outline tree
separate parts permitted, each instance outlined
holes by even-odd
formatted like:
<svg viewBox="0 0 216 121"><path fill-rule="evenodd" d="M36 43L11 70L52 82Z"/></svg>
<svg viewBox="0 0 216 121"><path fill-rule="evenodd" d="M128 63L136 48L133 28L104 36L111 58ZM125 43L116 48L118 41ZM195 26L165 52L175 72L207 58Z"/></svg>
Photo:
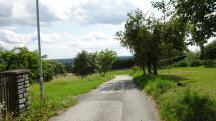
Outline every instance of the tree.
<svg viewBox="0 0 216 121"><path fill-rule="evenodd" d="M121 40L120 41L122 45L123 46L128 48L134 53L135 57L136 63L142 67L144 73L145 75L145 66L147 62L148 68L148 72L151 73L151 65L149 60L147 60L148 50L147 52L148 47L148 43L151 37L151 33L148 30L148 26L145 26L147 25L143 23L145 22L144 16L140 10L137 10L133 13L129 13L128 15L128 19L125 25L125 30L116 33L117 40Z"/></svg>
<svg viewBox="0 0 216 121"><path fill-rule="evenodd" d="M172 3L176 10L176 13L177 17L180 17L190 24L190 28L188 30L189 34L189 38L191 36L190 40L190 44L195 44L199 46L201 51L200 59L201 57L201 60L204 56L204 45L210 37L212 37L216 35L216 16L215 11L216 13L216 4L215 0L171 0Z"/></svg>
<svg viewBox="0 0 216 121"><path fill-rule="evenodd" d="M0 71L2 71L6 69L6 64L5 64L3 59L2 56L5 51L1 45L0 47Z"/></svg>
<svg viewBox="0 0 216 121"><path fill-rule="evenodd" d="M117 55L114 51L110 51L106 49L105 51L101 51L97 53L96 60L96 66L97 70L100 74L103 78L104 77L106 72L112 68L112 65L117 58Z"/></svg>
<svg viewBox="0 0 216 121"><path fill-rule="evenodd" d="M79 52L78 54L74 59L75 62L74 63L72 67L73 68L73 72L76 74L83 76L87 75L91 73L91 66L89 62L89 57L88 52L87 52L83 50L80 54Z"/></svg>
<svg viewBox="0 0 216 121"><path fill-rule="evenodd" d="M211 60L216 59L216 40L213 41L213 42L205 46L204 59L208 60L209 58Z"/></svg>
<svg viewBox="0 0 216 121"><path fill-rule="evenodd" d="M54 76L54 66L52 65L53 64L48 61L43 61L43 75L44 81L49 81L53 80Z"/></svg>
<svg viewBox="0 0 216 121"><path fill-rule="evenodd" d="M168 56L173 57L169 55L171 55L172 51L178 51L182 52L186 47L185 40L186 31L185 33L186 28L186 24L180 19L175 18L170 20L171 21L165 21L161 22L161 21L154 18L155 17L150 17L146 19L145 17L140 10L138 10L133 13L129 13L128 16L129 17L125 25L125 30L116 33L117 38L116 39L121 41L121 44L125 47L129 48L132 52L134 52L135 59L137 64L142 67L144 73L145 75L145 67L147 64L148 70L148 74L151 75L152 73L152 67L153 69L153 74L157 75L158 74L157 69L158 71L158 63L161 58L164 58L162 53L166 48L168 51Z"/></svg>
<svg viewBox="0 0 216 121"><path fill-rule="evenodd" d="M30 75L30 81L38 81L39 77L39 63L38 61L39 55L37 51L29 51L27 48L23 47L18 47L20 48L15 48L12 50L8 50L0 49L0 71L3 71L13 69L29 69L31 70ZM63 64L50 61L47 60L43 62L44 64L44 68L43 66L44 72L44 79L45 81L49 81L53 79L53 76L61 75L65 75L66 73L65 68L63 65Z"/></svg>
<svg viewBox="0 0 216 121"><path fill-rule="evenodd" d="M96 63L97 56L97 52L93 53L89 53L88 56L88 62L90 66L90 71L91 73L95 73L96 71L97 66Z"/></svg>
<svg viewBox="0 0 216 121"><path fill-rule="evenodd" d="M63 75L67 75L65 74L67 73L65 68L67 67L63 66L65 65L59 62L53 61L49 61L49 63L51 63L53 67L54 75L56 76L61 75L65 76Z"/></svg>

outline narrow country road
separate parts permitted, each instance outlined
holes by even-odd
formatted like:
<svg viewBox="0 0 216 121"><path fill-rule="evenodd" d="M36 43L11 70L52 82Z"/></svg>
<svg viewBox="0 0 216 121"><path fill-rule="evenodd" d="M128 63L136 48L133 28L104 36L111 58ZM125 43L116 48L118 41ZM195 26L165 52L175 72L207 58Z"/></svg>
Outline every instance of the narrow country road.
<svg viewBox="0 0 216 121"><path fill-rule="evenodd" d="M153 101L146 95L141 90L137 89L132 79L132 77L124 75L119 75L121 76L116 76L116 78L112 80L105 83L98 88L88 93L82 95L78 97L79 101L80 101L78 105L75 106L70 108L65 112L64 113L50 119L50 121L158 121L160 120L154 105Z"/></svg>

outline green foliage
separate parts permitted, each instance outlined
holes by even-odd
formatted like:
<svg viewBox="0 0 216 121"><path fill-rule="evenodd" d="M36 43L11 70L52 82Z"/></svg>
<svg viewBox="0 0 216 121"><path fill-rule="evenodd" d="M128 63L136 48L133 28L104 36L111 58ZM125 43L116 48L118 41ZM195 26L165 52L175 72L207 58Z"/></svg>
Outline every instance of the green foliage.
<svg viewBox="0 0 216 121"><path fill-rule="evenodd" d="M113 51L105 50L106 51L101 51L97 53L96 60L96 68L101 75L103 77L104 77L106 72L110 70L112 67L112 65L117 58L117 54Z"/></svg>
<svg viewBox="0 0 216 121"><path fill-rule="evenodd" d="M199 61L195 61L191 62L191 66L190 64L191 67L196 67L201 66L202 63Z"/></svg>
<svg viewBox="0 0 216 121"><path fill-rule="evenodd" d="M24 48L15 48L12 50L4 50L0 49L0 71L3 71L13 69L29 69L31 70L30 77L30 81L38 81L39 77L39 60L38 62L39 56L37 51L29 51L27 48L23 47ZM53 79L53 76L64 75L66 74L65 68L63 64L55 62L49 61L48 60L43 62L44 66L43 68L44 70L44 79L45 81L49 81Z"/></svg>
<svg viewBox="0 0 216 121"><path fill-rule="evenodd" d="M215 61L213 60L205 60L204 62L204 66L208 68L213 67L215 67L216 65Z"/></svg>
<svg viewBox="0 0 216 121"><path fill-rule="evenodd" d="M53 61L46 60L44 61L43 62L43 73L44 81L49 81L53 80L54 76L66 76L67 73L65 69L65 66L61 63Z"/></svg>
<svg viewBox="0 0 216 121"><path fill-rule="evenodd" d="M186 58L181 61L174 63L174 66L177 67L189 67L187 66L194 67L198 67L204 65L205 65L203 60L200 60L200 53L198 52L188 52L186 56Z"/></svg>
<svg viewBox="0 0 216 121"><path fill-rule="evenodd" d="M131 68L133 73L135 73L141 69L137 66L134 66Z"/></svg>
<svg viewBox="0 0 216 121"><path fill-rule="evenodd" d="M88 52L84 51L81 51L83 52L77 54L77 55L74 59L75 62L74 63L72 67L73 73L77 74L78 75L84 76L89 74L92 73L91 70L91 66L89 62L90 60Z"/></svg>
<svg viewBox="0 0 216 121"><path fill-rule="evenodd" d="M204 59L209 60L207 59L211 60L216 59L216 40L211 43L205 46Z"/></svg>
<svg viewBox="0 0 216 121"><path fill-rule="evenodd" d="M142 76L142 72L141 70L135 73L132 73L132 77L133 76L137 85L144 89L147 93L151 94L159 105L160 113L165 121L212 121L216 120L216 114L215 85L215 80L214 82L215 74L215 69L211 68L195 67L191 68L187 67L185 68L177 68L171 69L172 76L166 76L169 73L167 69L160 70L160 73L164 75L164 76ZM183 86L177 86L177 83L183 83ZM202 72L209 72L207 74Z"/></svg>
<svg viewBox="0 0 216 121"><path fill-rule="evenodd" d="M46 100L43 102L39 101L36 106L35 103L33 106L27 114L27 116L25 117L26 118L22 120L26 121L36 120L39 121L45 121L49 119L49 117L53 116L56 113L53 111L55 108L56 107L47 100Z"/></svg>
<svg viewBox="0 0 216 121"><path fill-rule="evenodd" d="M161 112L167 121L212 121L216 120L216 104L215 100L204 94L201 94L200 92L188 89L179 89L174 92L169 93L165 96L160 99L165 101L160 101L161 109L162 110Z"/></svg>
<svg viewBox="0 0 216 121"><path fill-rule="evenodd" d="M176 87L176 83L173 83L173 81L166 79L162 79L158 77L156 77L152 79L148 82L148 85L146 85L145 90L150 94L156 98L160 96L162 94L168 91L174 87Z"/></svg>
<svg viewBox="0 0 216 121"><path fill-rule="evenodd" d="M88 56L88 62L90 66L90 71L91 73L95 73L97 68L97 63L96 65L97 61L97 52L95 53L89 53Z"/></svg>
<svg viewBox="0 0 216 121"><path fill-rule="evenodd" d="M184 18L183 19L191 26L189 27L188 28L188 32L191 37L190 42L190 44L195 44L199 46L200 46L201 52L201 59L203 59L204 53L204 45L210 37L211 37L215 36L216 28L216 21L215 23L216 17L215 10L216 4L215 0L175 0L171 0L176 10L176 17Z"/></svg>
<svg viewBox="0 0 216 121"><path fill-rule="evenodd" d="M133 67L135 64L135 62L132 56L131 57L127 57L121 56L123 57L117 57L119 58L115 61L114 62L112 65L112 69L127 69Z"/></svg>
<svg viewBox="0 0 216 121"><path fill-rule="evenodd" d="M43 64L43 77L45 81L49 81L53 80L54 72L54 66L50 63L48 62L50 61L44 61Z"/></svg>
<svg viewBox="0 0 216 121"><path fill-rule="evenodd" d="M63 64L59 62L54 61L50 61L50 64L51 62L54 66L54 75L56 75L65 76L67 72L66 71L64 64Z"/></svg>
<svg viewBox="0 0 216 121"><path fill-rule="evenodd" d="M106 51L102 51L94 53L89 53L85 51L83 51L80 53L78 53L77 57L74 59L75 61L73 65L73 72L78 75L85 76L89 74L95 73L97 71L102 75L100 76L105 76L105 74L108 70L112 69L112 65L117 58L117 54L113 51L105 50Z"/></svg>
<svg viewBox="0 0 216 121"><path fill-rule="evenodd" d="M172 80L168 78L160 76L142 76L139 74L137 75L135 74L140 72L135 72L137 73L133 73L132 76L136 78L133 79L135 79L135 83L146 91L150 94L156 98L159 97L159 96L173 88L175 88L177 85L174 80Z"/></svg>
<svg viewBox="0 0 216 121"><path fill-rule="evenodd" d="M128 14L128 19L125 25L125 30L116 33L117 40L120 40L121 44L125 47L129 48L129 49L136 54L134 54L136 63L144 69L146 64L147 65L149 74L151 75L151 69L153 66L153 72L156 76L157 75L157 71L158 61L161 59L165 59L170 58L174 56L176 56L176 54L182 54L186 47L185 41L186 31L186 25L182 19L180 18L175 18L167 22L162 22L159 20L154 19L154 17L145 18L141 10L136 10L136 11Z"/></svg>
<svg viewBox="0 0 216 121"><path fill-rule="evenodd" d="M30 76L31 82L32 80L36 81L38 77L38 70L39 64L38 59L39 57L37 52L35 51L30 51L26 48L14 48L14 49L9 51L5 50L1 52L0 58L2 63L0 64L2 68L1 71L13 69L30 69L31 71Z"/></svg>
<svg viewBox="0 0 216 121"><path fill-rule="evenodd" d="M187 55L187 59L185 59L189 62L197 61L200 60L199 56L200 58L200 53L198 52L188 52Z"/></svg>
<svg viewBox="0 0 216 121"><path fill-rule="evenodd" d="M177 65L180 67L187 67L189 65L185 62L181 62Z"/></svg>
<svg viewBox="0 0 216 121"><path fill-rule="evenodd" d="M144 24L145 21L144 16L140 10L138 10L133 13L129 13L128 15L128 19L125 25L125 31L121 31L116 33L117 40L120 40L121 44L125 47L129 48L132 52L135 52L135 59L136 63L142 67L147 63L147 52L149 48L148 49L148 44L151 39L151 32L149 32L147 24Z"/></svg>

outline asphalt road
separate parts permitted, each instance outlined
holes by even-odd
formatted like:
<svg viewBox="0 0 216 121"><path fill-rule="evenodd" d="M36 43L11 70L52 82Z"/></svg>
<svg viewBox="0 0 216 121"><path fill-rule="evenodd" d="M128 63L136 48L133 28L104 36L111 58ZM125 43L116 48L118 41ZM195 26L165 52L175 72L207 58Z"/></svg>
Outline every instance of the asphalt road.
<svg viewBox="0 0 216 121"><path fill-rule="evenodd" d="M153 101L142 91L137 88L132 80L132 77L124 75L119 75L121 76L116 76L116 78L103 84L99 88L94 90L90 92L77 97L80 101L78 105L75 106L70 108L65 112L61 114L50 119L50 121L160 121L158 114Z"/></svg>

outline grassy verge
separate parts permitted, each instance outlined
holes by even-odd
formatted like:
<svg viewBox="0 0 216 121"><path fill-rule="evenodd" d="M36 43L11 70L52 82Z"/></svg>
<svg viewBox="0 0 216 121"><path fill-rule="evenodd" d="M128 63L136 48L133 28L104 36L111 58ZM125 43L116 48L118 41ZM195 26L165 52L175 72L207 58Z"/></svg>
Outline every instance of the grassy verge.
<svg viewBox="0 0 216 121"><path fill-rule="evenodd" d="M40 93L39 84L33 84L30 86L31 100L31 108L27 115L23 120L28 121L45 121L52 116L56 115L57 111L64 109L70 106L72 106L78 103L77 99L74 97L76 96L89 91L96 88L102 83L111 79L116 75L123 74L129 74L131 70L117 70L115 71L111 71L107 73L105 77L101 77L99 74L95 74L84 77L75 77L69 78L67 77L53 80L53 81L45 83L45 102L42 103L40 100Z"/></svg>
<svg viewBox="0 0 216 121"><path fill-rule="evenodd" d="M216 104L215 97L216 99L215 91L215 87L216 69L212 68L196 67L192 68L186 67L188 68L177 68L171 69L171 76L168 76L168 70L166 69L160 70L160 76L156 76L152 77L148 76L143 76L141 70L134 73L131 75L134 77L136 84L142 88L148 93L153 96L156 101L158 105L163 119L167 121L216 121ZM178 86L179 83L182 86Z"/></svg>

